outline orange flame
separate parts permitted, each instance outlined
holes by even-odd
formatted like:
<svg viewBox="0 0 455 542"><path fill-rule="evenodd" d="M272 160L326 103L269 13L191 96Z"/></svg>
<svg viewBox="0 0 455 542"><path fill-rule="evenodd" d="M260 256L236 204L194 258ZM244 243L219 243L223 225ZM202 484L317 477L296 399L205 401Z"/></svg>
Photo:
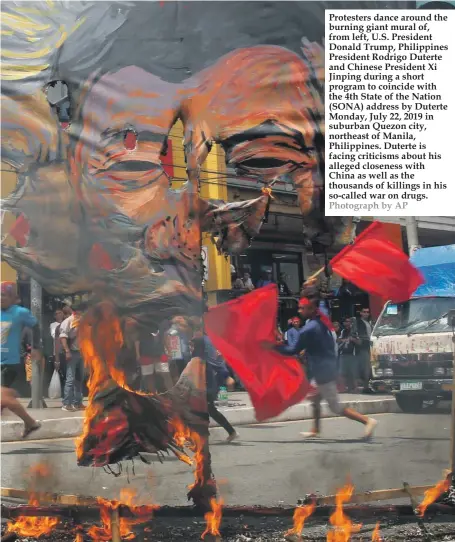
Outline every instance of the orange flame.
<svg viewBox="0 0 455 542"><path fill-rule="evenodd" d="M179 417L174 417L170 423L174 431L174 440L179 447L183 448L185 447L192 451L194 455L193 460L184 454L177 454L177 457L182 461L190 465L196 464L194 473L195 481L187 488L190 490L199 485L203 485L204 481L203 469L204 465L204 459L203 452L205 444L205 438L185 425Z"/></svg>
<svg viewBox="0 0 455 542"><path fill-rule="evenodd" d="M59 523L59 519L55 517L50 517L20 516L14 521L8 522L5 533L14 533L19 536L26 537L37 538L43 535L47 535L51 533ZM37 503L29 503L32 504L39 504Z"/></svg>
<svg viewBox="0 0 455 542"><path fill-rule="evenodd" d="M293 535L300 537L303 530L306 519L311 516L314 512L316 506L313 501L310 505L299 506L295 508L293 516L293 520L294 524L292 529L288 530L285 534L285 538L286 537Z"/></svg>
<svg viewBox="0 0 455 542"><path fill-rule="evenodd" d="M76 452L79 460L83 454L83 442L89 434L92 420L102 413L102 405L94 401L95 395L109 384L113 380L121 387L131 391L127 383L125 373L116 366L117 356L124 344L121 322L110 304L104 303L91 310L80 320L78 328L78 336L81 353L86 367L89 371L88 390L88 404L85 412L83 430L81 436L76 439ZM106 427L102 426L114 440L117 436L114 427L108 427L110 420L105 420ZM151 395L135 390L134 393L144 395ZM111 424L116 422L111 419Z"/></svg>
<svg viewBox="0 0 455 542"><path fill-rule="evenodd" d="M425 492L423 502L417 507L417 511L420 516L424 516L426 510L440 495L449 490L450 486L450 480L448 476L443 480L439 481L436 485Z"/></svg>
<svg viewBox="0 0 455 542"><path fill-rule="evenodd" d="M354 525L348 516L346 516L343 511L343 504L350 501L355 486L348 484L337 492L336 497L336 508L334 513L329 518L330 523L335 528L327 533L327 542L348 542L350 539L352 534L358 532L362 525Z"/></svg>
<svg viewBox="0 0 455 542"><path fill-rule="evenodd" d="M76 535L76 537L74 542L84 542L84 538L82 533L81 532L77 532Z"/></svg>
<svg viewBox="0 0 455 542"><path fill-rule="evenodd" d="M59 518L55 517L18 516L14 521L8 522L5 533L15 533L19 536L28 537L39 537L43 535L47 535L51 533L59 523ZM49 466L45 464L36 464L29 468L29 477L32 486L31 493L29 500L29 504L35 506L39 506L39 493L36 488L38 482L50 476L51 472Z"/></svg>
<svg viewBox="0 0 455 542"><path fill-rule="evenodd" d="M222 515L222 505L225 503L221 497L219 499L213 498L210 499L211 508L211 512L207 512L204 516L207 523L206 529L201 536L202 540L208 534L215 536L221 536L219 529L221 523Z"/></svg>
<svg viewBox="0 0 455 542"><path fill-rule="evenodd" d="M137 493L135 489L122 489L120 493L120 499L111 501L98 497L97 500L100 506L101 526L91 526L88 531L88 535L97 542L110 541L112 537L112 521L111 512L117 509L122 505L127 506L135 517L130 518L124 517L119 517L119 527L121 538L125 540L133 540L136 535L131 531L132 526L140 524L150 520L153 516L153 511L160 507L153 505L135 505L134 503Z"/></svg>
<svg viewBox="0 0 455 542"><path fill-rule="evenodd" d="M382 542L382 539L380 535L380 524L381 523L377 522L374 530L372 534L372 542Z"/></svg>

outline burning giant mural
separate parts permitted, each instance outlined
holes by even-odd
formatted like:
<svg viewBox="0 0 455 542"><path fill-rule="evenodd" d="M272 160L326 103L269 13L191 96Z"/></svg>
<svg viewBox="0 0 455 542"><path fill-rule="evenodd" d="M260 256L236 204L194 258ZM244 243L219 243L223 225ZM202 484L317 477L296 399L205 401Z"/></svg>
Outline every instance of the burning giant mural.
<svg viewBox="0 0 455 542"><path fill-rule="evenodd" d="M2 4L2 160L18 174L18 187L3 204L3 209L15 213L30 231L25 247L2 247L2 257L14 268L28 273L52 294L89 292L90 304L80 323L81 348L91 373L90 400L84 434L78 448L79 463L102 465L137 456L141 451L172 450L183 458L182 445L189 438L201 465L194 483L202 487L210 477L210 460L206 444L208 421L205 404L204 366L193 360L177 387L166 394L151 397L131 390L121 367L128 355L128 320L136 327L159 327L163 321L179 315L201 317L204 311L201 281L201 234L208 231L223 254L244 250L258 232L266 214L275 181L291 183L297 193L305 225L302 237L334 247L347 227L348 219L324 217L324 114L323 95L324 73L322 39L325 2L250 2L8 2ZM227 164L240 175L257 179L263 186L254 200L222 204L200 198L201 166L215 143L224 148ZM172 189L163 164L170 130L178 120L183 124L187 180L181 189Z"/></svg>

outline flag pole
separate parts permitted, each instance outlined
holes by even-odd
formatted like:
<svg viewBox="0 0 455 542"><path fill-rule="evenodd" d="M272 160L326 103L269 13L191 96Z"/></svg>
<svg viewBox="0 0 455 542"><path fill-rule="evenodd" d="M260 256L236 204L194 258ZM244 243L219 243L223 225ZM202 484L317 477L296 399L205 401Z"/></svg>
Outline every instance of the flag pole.
<svg viewBox="0 0 455 542"><path fill-rule="evenodd" d="M42 359L41 357L38 359L32 359L31 396L31 402L28 406L36 409L46 407L43 397L43 384L42 380L43 376ZM38 322L40 333L42 333L42 287L35 279L31 278L30 281L31 303L31 312ZM40 336L39 344L32 344L32 347L40 350L41 338Z"/></svg>
<svg viewBox="0 0 455 542"><path fill-rule="evenodd" d="M337 261L354 247L356 243L378 226L380 223L379 221L375 221L363 231L355 238L354 242L350 244L345 246L341 251L336 254L328 264L329 266ZM312 281L316 278L325 270L326 266L324 265L314 273L306 280L304 284L307 284Z"/></svg>

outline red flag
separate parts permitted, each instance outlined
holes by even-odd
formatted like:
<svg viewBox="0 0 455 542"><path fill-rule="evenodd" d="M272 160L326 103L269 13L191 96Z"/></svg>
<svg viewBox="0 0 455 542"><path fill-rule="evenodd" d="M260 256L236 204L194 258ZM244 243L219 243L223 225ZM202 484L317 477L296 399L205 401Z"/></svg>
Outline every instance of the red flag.
<svg viewBox="0 0 455 542"><path fill-rule="evenodd" d="M382 223L375 221L364 231L358 236L353 244L346 247L331 260L330 265L334 272L367 292L395 302L402 302L408 300L419 285L424 282L422 275L410 262L408 256L388 240L386 229Z"/></svg>
<svg viewBox="0 0 455 542"><path fill-rule="evenodd" d="M264 346L267 344L271 347L276 344L278 293L276 285L271 284L236 299L209 309L205 319L206 332L215 346L221 353L230 367L235 371L248 392L255 410L256 420L261 421L276 416L292 405L304 400L309 388L302 366L296 358L283 356L277 352Z"/></svg>

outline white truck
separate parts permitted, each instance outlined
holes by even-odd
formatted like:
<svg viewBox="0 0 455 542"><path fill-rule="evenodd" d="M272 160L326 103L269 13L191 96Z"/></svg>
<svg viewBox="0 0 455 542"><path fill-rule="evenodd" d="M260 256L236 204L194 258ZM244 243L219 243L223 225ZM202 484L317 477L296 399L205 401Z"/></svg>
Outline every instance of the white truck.
<svg viewBox="0 0 455 542"><path fill-rule="evenodd" d="M451 386L453 381L455 336L455 244L446 246L423 248L415 252L410 260L422 273L426 282L418 288L411 299L402 303L386 303L373 329L371 353L373 378L371 382L373 389L386 389L394 393L399 407L405 412L419 412L426 401L436 402L451 399Z"/></svg>

